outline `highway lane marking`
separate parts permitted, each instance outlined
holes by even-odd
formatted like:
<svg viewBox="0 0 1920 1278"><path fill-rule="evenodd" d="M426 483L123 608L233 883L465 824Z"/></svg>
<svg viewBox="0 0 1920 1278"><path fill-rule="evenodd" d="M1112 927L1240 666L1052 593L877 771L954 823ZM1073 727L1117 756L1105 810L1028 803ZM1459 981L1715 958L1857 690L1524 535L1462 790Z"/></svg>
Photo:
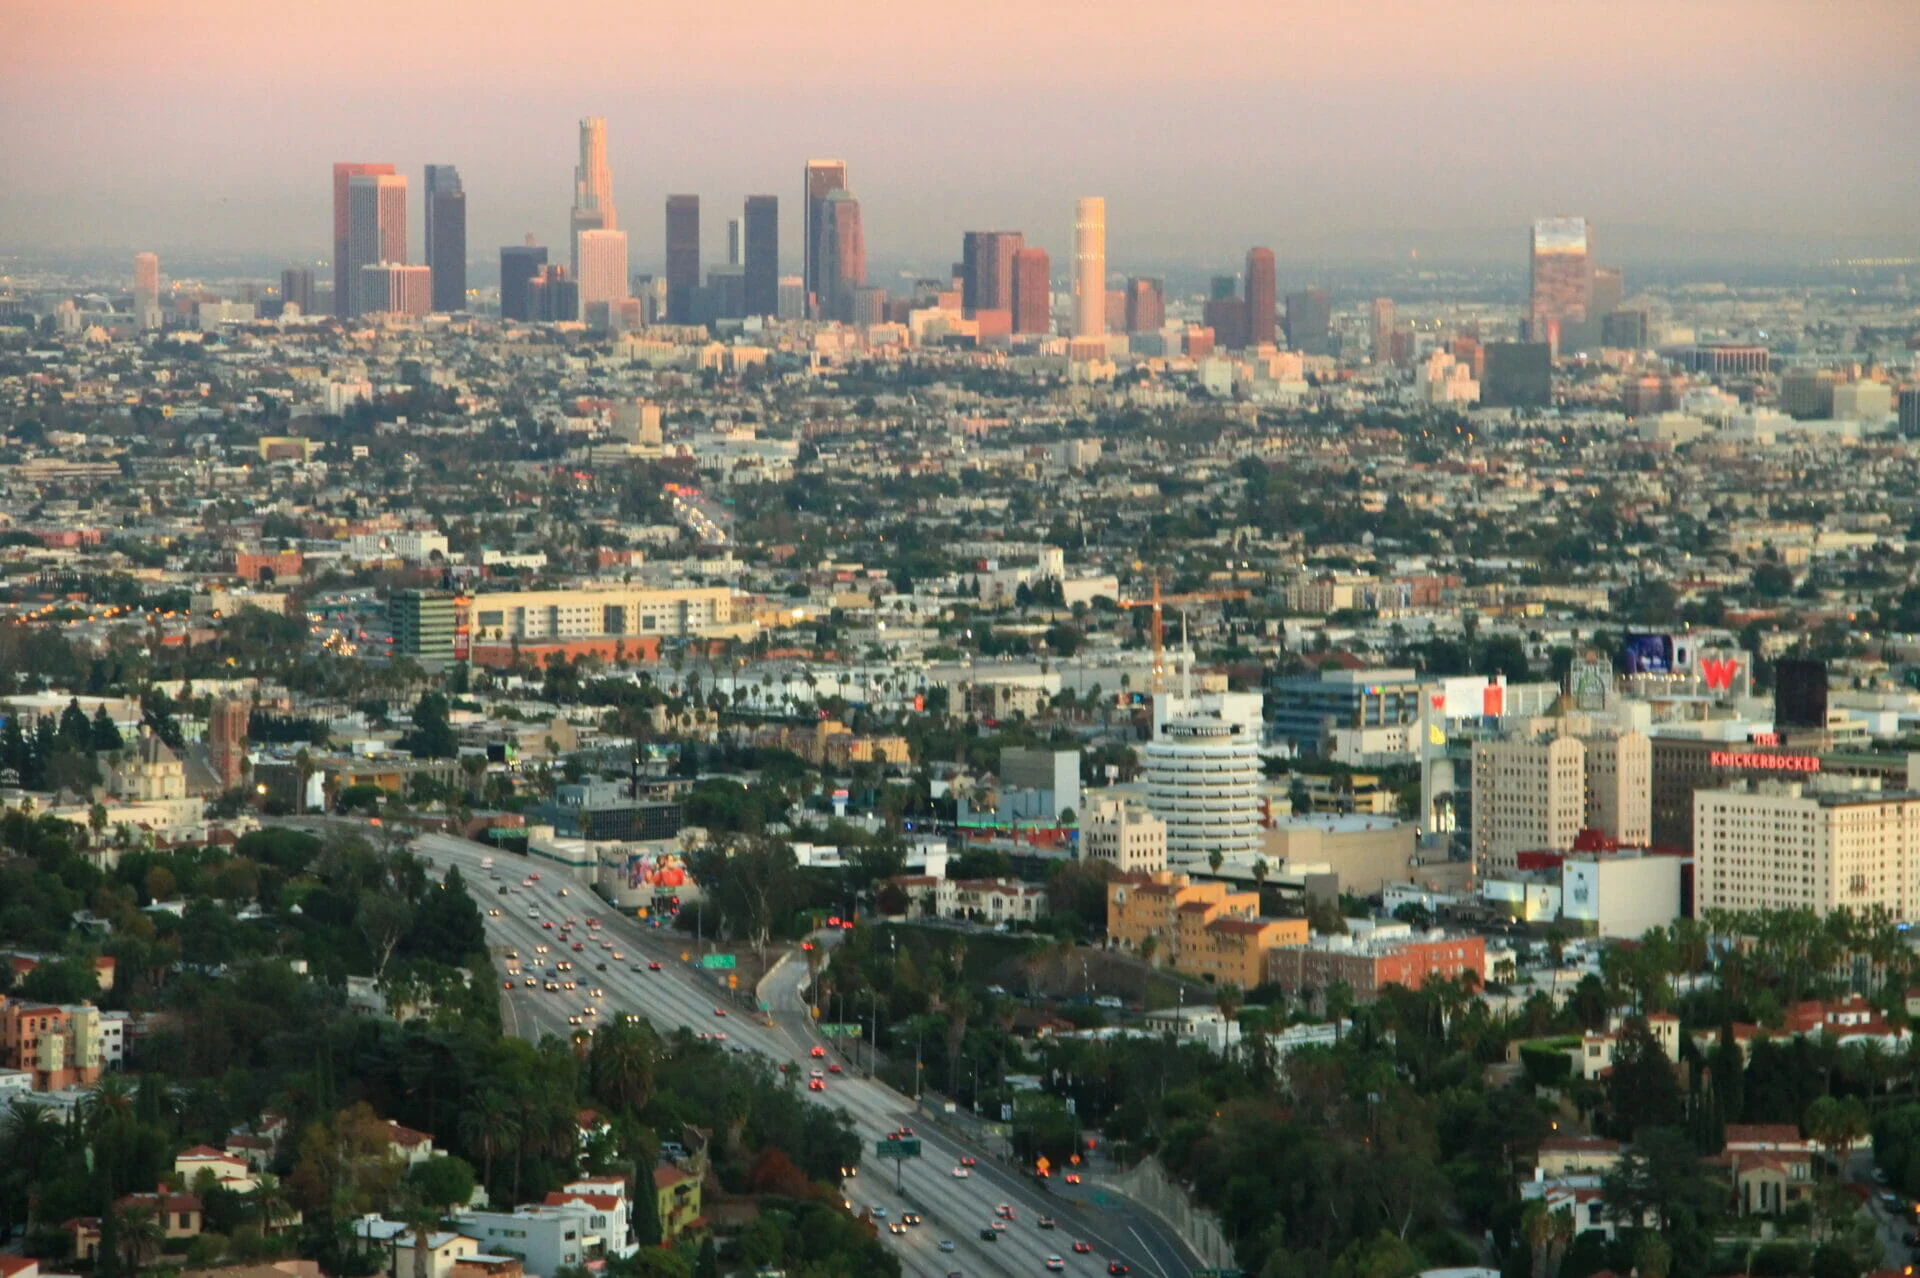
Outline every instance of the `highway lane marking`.
<svg viewBox="0 0 1920 1278"><path fill-rule="evenodd" d="M1154 1257L1152 1247L1134 1225L1128 1224L1127 1229L1141 1245L1142 1253L1146 1260L1163 1278L1167 1278L1166 1272Z"/></svg>

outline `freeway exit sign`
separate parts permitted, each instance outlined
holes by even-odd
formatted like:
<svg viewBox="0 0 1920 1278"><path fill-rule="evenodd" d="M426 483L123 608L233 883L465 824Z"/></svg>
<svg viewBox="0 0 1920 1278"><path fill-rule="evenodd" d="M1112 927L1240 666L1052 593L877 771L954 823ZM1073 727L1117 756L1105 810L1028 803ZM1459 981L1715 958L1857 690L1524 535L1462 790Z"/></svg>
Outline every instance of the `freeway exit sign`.
<svg viewBox="0 0 1920 1278"><path fill-rule="evenodd" d="M823 1037L843 1037L856 1038L861 1036L862 1027L857 1023L838 1023L826 1022L816 1026Z"/></svg>
<svg viewBox="0 0 1920 1278"><path fill-rule="evenodd" d="M700 967L711 970L733 970L736 966L736 957L731 954L716 954L703 955L700 960Z"/></svg>
<svg viewBox="0 0 1920 1278"><path fill-rule="evenodd" d="M922 1157L922 1144L920 1139L916 1137L876 1140L875 1157L901 1159Z"/></svg>

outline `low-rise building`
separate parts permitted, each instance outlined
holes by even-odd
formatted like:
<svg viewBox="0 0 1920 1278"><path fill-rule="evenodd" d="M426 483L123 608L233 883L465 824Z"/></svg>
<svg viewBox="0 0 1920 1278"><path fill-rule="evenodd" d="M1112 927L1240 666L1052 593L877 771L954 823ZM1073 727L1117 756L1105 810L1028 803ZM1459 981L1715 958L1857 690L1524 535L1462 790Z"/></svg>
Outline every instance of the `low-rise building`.
<svg viewBox="0 0 1920 1278"><path fill-rule="evenodd" d="M1081 817L1079 859L1107 863L1123 874L1152 874L1166 869L1167 845L1166 824L1150 812L1123 801L1101 800L1093 803Z"/></svg>
<svg viewBox="0 0 1920 1278"><path fill-rule="evenodd" d="M1486 979L1485 941L1480 937L1429 932L1415 936L1409 931L1384 925L1362 935L1317 936L1303 945L1272 950L1266 957L1266 981L1297 995L1310 990L1322 997L1334 984L1344 985L1358 1002L1370 1002L1389 984L1417 990L1429 981L1468 977L1477 985Z"/></svg>

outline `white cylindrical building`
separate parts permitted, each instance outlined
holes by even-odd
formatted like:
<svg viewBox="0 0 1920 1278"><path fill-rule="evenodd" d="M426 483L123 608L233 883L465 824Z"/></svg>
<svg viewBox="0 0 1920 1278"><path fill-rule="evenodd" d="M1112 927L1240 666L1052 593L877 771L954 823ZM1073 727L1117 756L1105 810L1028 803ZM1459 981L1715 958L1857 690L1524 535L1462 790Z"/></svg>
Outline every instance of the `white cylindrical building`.
<svg viewBox="0 0 1920 1278"><path fill-rule="evenodd" d="M1105 206L1103 197L1083 197L1077 201L1074 226L1073 337L1100 337L1106 333L1106 261Z"/></svg>
<svg viewBox="0 0 1920 1278"><path fill-rule="evenodd" d="M1166 825L1167 864L1173 869L1206 863L1209 853L1217 849L1228 857L1257 854L1261 847L1258 788L1261 774L1257 740L1237 724L1214 716L1172 719L1144 751L1148 809Z"/></svg>

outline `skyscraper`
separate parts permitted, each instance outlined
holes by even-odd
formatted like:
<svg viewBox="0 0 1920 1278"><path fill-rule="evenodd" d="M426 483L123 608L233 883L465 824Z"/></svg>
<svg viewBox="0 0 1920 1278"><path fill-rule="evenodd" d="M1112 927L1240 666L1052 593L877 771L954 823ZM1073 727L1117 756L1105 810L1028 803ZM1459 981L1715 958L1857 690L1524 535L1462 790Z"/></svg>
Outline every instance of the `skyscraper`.
<svg viewBox="0 0 1920 1278"><path fill-rule="evenodd" d="M281 280L281 292L284 305L297 308L301 316L314 314L314 278L311 268L283 268Z"/></svg>
<svg viewBox="0 0 1920 1278"><path fill-rule="evenodd" d="M1303 354L1323 356L1331 354L1331 311L1329 294L1323 289L1311 288L1306 290L1290 293L1286 296L1286 330L1290 349Z"/></svg>
<svg viewBox="0 0 1920 1278"><path fill-rule="evenodd" d="M1106 235L1104 198L1100 197L1082 197L1076 204L1074 231L1073 322L1072 337L1099 337L1105 334L1106 286Z"/></svg>
<svg viewBox="0 0 1920 1278"><path fill-rule="evenodd" d="M1245 291L1248 345L1272 344L1275 339L1277 289L1275 259L1272 250L1262 247L1254 247L1247 253L1245 273Z"/></svg>
<svg viewBox="0 0 1920 1278"><path fill-rule="evenodd" d="M1225 296L1215 295L1204 304L1203 323L1214 332L1216 348L1224 350L1239 350L1249 345L1249 312L1246 300L1233 295L1230 288ZM1231 277L1224 277L1232 284Z"/></svg>
<svg viewBox="0 0 1920 1278"><path fill-rule="evenodd" d="M751 316L773 316L779 311L779 257L778 198L772 195L747 196L745 204L743 235L743 262L745 273L745 312Z"/></svg>
<svg viewBox="0 0 1920 1278"><path fill-rule="evenodd" d="M547 248L532 244L530 234L527 244L503 247L500 251L500 314L502 319L528 321L535 319L528 290L530 282L547 264Z"/></svg>
<svg viewBox="0 0 1920 1278"><path fill-rule="evenodd" d="M1129 279L1125 293L1124 321L1128 334L1155 332L1165 325L1164 284L1158 278L1134 277Z"/></svg>
<svg viewBox="0 0 1920 1278"><path fill-rule="evenodd" d="M738 218L729 218L726 223L727 241L727 251L726 264L730 266L742 266L742 220Z"/></svg>
<svg viewBox="0 0 1920 1278"><path fill-rule="evenodd" d="M571 268L576 279L579 271L579 236L584 230L618 228L606 147L606 125L604 117L589 117L579 120L579 159L575 170L574 197L570 220Z"/></svg>
<svg viewBox="0 0 1920 1278"><path fill-rule="evenodd" d="M1395 309L1393 299L1381 297L1371 302L1370 319L1370 359L1373 363L1382 364L1390 361L1392 354L1392 336L1395 326Z"/></svg>
<svg viewBox="0 0 1920 1278"><path fill-rule="evenodd" d="M577 283L582 319L597 325L612 327L612 312L628 295L628 241L625 231L606 229L583 230L579 235L580 272ZM604 316L595 310L596 306L605 307L608 311Z"/></svg>
<svg viewBox="0 0 1920 1278"><path fill-rule="evenodd" d="M681 194L667 196L665 233L667 300L667 319L669 323L684 324L692 322L692 298L700 282L700 203L698 195Z"/></svg>
<svg viewBox="0 0 1920 1278"><path fill-rule="evenodd" d="M963 312L970 316L981 310L1011 309L1012 275L1015 255L1024 247L1024 236L1018 232L983 231L965 233L963 240L962 280Z"/></svg>
<svg viewBox="0 0 1920 1278"><path fill-rule="evenodd" d="M391 175L396 171L391 164L356 162L336 162L333 166L333 262L334 274L333 313L341 316L350 315L349 303L353 288L349 282L353 275L348 260L349 214L349 189L351 179L356 176Z"/></svg>
<svg viewBox="0 0 1920 1278"><path fill-rule="evenodd" d="M142 252L135 255L133 267L133 311L140 329L152 329L160 327L161 319L158 301L159 293L159 259L155 253Z"/></svg>
<svg viewBox="0 0 1920 1278"><path fill-rule="evenodd" d="M1015 333L1048 333L1051 327L1050 259L1045 250L1035 247L1021 247L1014 252L1010 284L1011 331Z"/></svg>
<svg viewBox="0 0 1920 1278"><path fill-rule="evenodd" d="M803 255L804 259L803 275L808 295L817 298L821 289L818 263L818 226L826 198L834 191L846 188L848 183L847 165L841 160L813 160L806 163L804 177Z"/></svg>
<svg viewBox="0 0 1920 1278"><path fill-rule="evenodd" d="M365 308L360 300L363 267L384 263L399 265L407 262L407 178L390 174L354 174L348 180L348 231L345 256L348 271L346 302L339 310L347 317L359 316Z"/></svg>
<svg viewBox="0 0 1920 1278"><path fill-rule="evenodd" d="M457 168L451 165L427 165L425 171L425 259L432 272L433 311L449 313L466 310L466 209L464 191Z"/></svg>
<svg viewBox="0 0 1920 1278"><path fill-rule="evenodd" d="M1532 226L1530 264L1530 293L1527 314L1527 336L1533 343L1545 342L1557 355L1562 329L1583 326L1588 317L1593 285L1588 224L1583 217L1563 216L1537 219Z"/></svg>
<svg viewBox="0 0 1920 1278"><path fill-rule="evenodd" d="M815 248L816 264L819 274L818 310L821 318L852 322L854 290L866 284L866 261L861 210L857 197L845 189L837 189L827 196L820 209Z"/></svg>
<svg viewBox="0 0 1920 1278"><path fill-rule="evenodd" d="M363 266L359 272L358 299L361 315L387 314L405 316L424 316L430 312L432 301L431 269L424 265L410 265L389 261Z"/></svg>
<svg viewBox="0 0 1920 1278"><path fill-rule="evenodd" d="M580 309L577 283L569 277L567 268L556 264L542 265L527 285L529 319L540 322L570 322L577 319Z"/></svg>

